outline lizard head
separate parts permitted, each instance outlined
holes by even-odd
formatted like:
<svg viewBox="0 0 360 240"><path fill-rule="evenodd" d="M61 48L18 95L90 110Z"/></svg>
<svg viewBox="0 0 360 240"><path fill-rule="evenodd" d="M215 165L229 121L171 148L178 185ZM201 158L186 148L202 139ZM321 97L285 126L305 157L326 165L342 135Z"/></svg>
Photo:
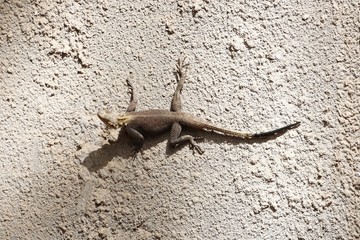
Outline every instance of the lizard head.
<svg viewBox="0 0 360 240"><path fill-rule="evenodd" d="M128 115L127 117L125 113L118 113L114 111L108 110L100 110L97 114L101 121L105 123L107 127L112 128L120 128L126 125L130 121L130 117Z"/></svg>

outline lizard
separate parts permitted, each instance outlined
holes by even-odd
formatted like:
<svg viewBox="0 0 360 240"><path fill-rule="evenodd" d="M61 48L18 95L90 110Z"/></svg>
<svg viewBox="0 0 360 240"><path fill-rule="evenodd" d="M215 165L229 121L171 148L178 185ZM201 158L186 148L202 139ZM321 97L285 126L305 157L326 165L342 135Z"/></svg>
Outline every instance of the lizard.
<svg viewBox="0 0 360 240"><path fill-rule="evenodd" d="M191 135L186 135L180 136L183 126L195 129L214 132L220 134L245 140L275 136L288 130L299 126L301 122L296 122L273 130L257 133L242 132L223 128L201 119L190 114L182 111L181 94L187 74L189 63L185 63L185 58L177 60L176 68L177 86L172 98L170 110L153 109L136 112L137 100L133 85L129 78L126 80L129 88L130 98L130 102L128 107L125 112L119 113L115 111L107 110L102 110L98 111L97 115L104 124L109 128L125 128L125 131L132 141L135 147L135 152L142 149L145 140L144 134L154 135L171 130L170 133L169 143L170 147L176 147L184 143L188 143L191 149L195 149L198 153L202 154L205 152L196 144L195 140L203 139L203 137L195 137Z"/></svg>

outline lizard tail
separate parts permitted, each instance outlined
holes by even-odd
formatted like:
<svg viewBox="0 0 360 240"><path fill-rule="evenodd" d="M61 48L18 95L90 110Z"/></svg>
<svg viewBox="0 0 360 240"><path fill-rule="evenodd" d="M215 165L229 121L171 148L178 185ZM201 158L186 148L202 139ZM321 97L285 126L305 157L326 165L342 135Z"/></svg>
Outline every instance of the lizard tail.
<svg viewBox="0 0 360 240"><path fill-rule="evenodd" d="M204 124L203 129L212 131L211 130L222 133L225 135L240 138L250 140L248 139L260 138L264 138L272 136L276 136L276 135L284 132L290 129L297 128L300 124L300 122L295 122L295 123L287 125L283 127L268 131L259 133L253 133L243 132L225 129L218 127L206 124Z"/></svg>
<svg viewBox="0 0 360 240"><path fill-rule="evenodd" d="M274 136L278 134L286 131L290 129L297 128L299 125L300 127L300 122L295 122L295 123L287 125L283 127L269 131L260 133L256 133L252 135L252 138L262 138L272 136Z"/></svg>

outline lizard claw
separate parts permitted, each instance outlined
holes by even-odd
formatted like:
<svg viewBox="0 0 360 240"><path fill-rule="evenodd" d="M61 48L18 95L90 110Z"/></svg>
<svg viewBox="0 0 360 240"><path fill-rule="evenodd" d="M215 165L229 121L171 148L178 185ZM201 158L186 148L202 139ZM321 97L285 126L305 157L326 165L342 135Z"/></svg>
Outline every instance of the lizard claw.
<svg viewBox="0 0 360 240"><path fill-rule="evenodd" d="M200 154L202 155L204 152L195 142L194 140L202 139L205 137L195 137L191 139L190 140L190 149L192 149L193 150L193 154L194 154L194 149Z"/></svg>
<svg viewBox="0 0 360 240"><path fill-rule="evenodd" d="M128 87L128 93L130 93L130 95L133 91L133 86L130 80L128 79L126 80Z"/></svg>
<svg viewBox="0 0 360 240"><path fill-rule="evenodd" d="M178 72L179 73L181 73L182 72L184 68L186 68L190 65L189 63L185 63L186 57L182 58L184 59L178 59L178 61L176 65Z"/></svg>
<svg viewBox="0 0 360 240"><path fill-rule="evenodd" d="M133 74L131 71L130 74L128 78L127 77L126 81L128 88L128 93L133 94L134 90L133 83L132 85L132 81L134 78Z"/></svg>
<svg viewBox="0 0 360 240"><path fill-rule="evenodd" d="M139 153L143 154L143 149L140 147L134 147L131 151L132 155L132 159L135 160L137 156L138 153L141 152Z"/></svg>

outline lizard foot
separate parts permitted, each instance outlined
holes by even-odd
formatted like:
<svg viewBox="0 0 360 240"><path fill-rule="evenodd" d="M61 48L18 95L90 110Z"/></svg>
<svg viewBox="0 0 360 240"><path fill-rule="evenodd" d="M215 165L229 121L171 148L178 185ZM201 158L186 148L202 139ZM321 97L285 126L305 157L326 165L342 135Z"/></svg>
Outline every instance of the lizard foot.
<svg viewBox="0 0 360 240"><path fill-rule="evenodd" d="M143 154L143 149L140 147L134 147L131 151L132 155L132 159L135 160L137 156L138 153L141 152L139 153Z"/></svg>
<svg viewBox="0 0 360 240"><path fill-rule="evenodd" d="M190 65L189 63L185 63L186 59L186 57L182 58L184 59L178 59L178 61L176 65L177 69L177 73L181 76L182 75L187 71L185 70L184 72L184 69L188 67Z"/></svg>
<svg viewBox="0 0 360 240"><path fill-rule="evenodd" d="M126 82L128 87L128 93L131 94L133 93L134 88L131 80L128 78L127 80L126 78Z"/></svg>
<svg viewBox="0 0 360 240"><path fill-rule="evenodd" d="M193 151L193 155L195 153L194 149L195 150L200 154L202 154L205 152L199 147L201 146L198 146L194 140L197 140L204 139L204 137L194 137L190 139L189 138L190 149L194 150Z"/></svg>

